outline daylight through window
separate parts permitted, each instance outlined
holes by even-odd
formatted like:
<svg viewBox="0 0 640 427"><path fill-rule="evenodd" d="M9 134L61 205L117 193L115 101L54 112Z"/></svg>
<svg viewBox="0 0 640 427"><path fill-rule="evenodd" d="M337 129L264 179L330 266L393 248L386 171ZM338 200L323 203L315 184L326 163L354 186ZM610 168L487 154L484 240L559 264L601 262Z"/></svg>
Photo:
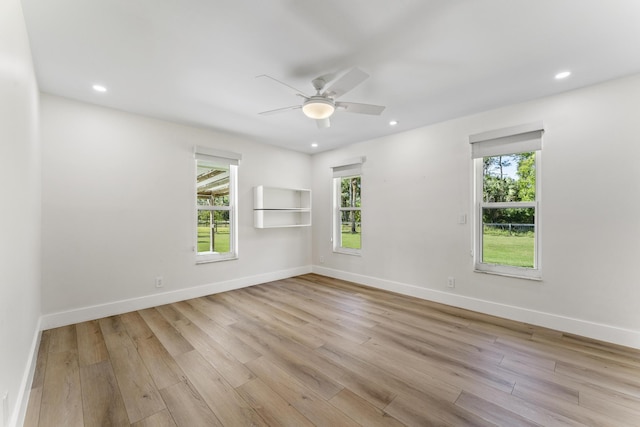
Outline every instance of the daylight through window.
<svg viewBox="0 0 640 427"><path fill-rule="evenodd" d="M535 219L536 215L535 192L535 152L524 153L490 157L483 157L483 189L482 214L482 263L503 265L528 268L533 268L535 263Z"/></svg>
<svg viewBox="0 0 640 427"><path fill-rule="evenodd" d="M333 168L334 208L334 224L333 251L338 252L352 254L360 254L362 246L362 213L361 192L362 188L361 163L356 163Z"/></svg>
<svg viewBox="0 0 640 427"><path fill-rule="evenodd" d="M340 248L346 249L361 250L361 244L361 176L352 176L354 177L339 178L337 184L340 188L340 205L339 209L340 223L339 244Z"/></svg>
<svg viewBox="0 0 640 427"><path fill-rule="evenodd" d="M196 152L196 195L197 225L196 230L197 248L197 262L206 262L237 258L236 185L237 179L237 159L215 156L209 150L209 155Z"/></svg>

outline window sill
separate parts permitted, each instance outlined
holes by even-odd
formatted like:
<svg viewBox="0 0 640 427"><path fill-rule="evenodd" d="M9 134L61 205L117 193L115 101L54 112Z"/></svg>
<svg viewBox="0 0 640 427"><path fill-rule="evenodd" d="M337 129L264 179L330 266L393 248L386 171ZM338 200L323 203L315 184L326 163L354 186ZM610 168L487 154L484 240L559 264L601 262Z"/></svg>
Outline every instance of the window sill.
<svg viewBox="0 0 640 427"><path fill-rule="evenodd" d="M357 250L340 249L334 248L333 251L333 253L355 256L362 257L361 252L360 250L356 251Z"/></svg>
<svg viewBox="0 0 640 427"><path fill-rule="evenodd" d="M473 272L478 273L487 274L513 278L522 279L541 282L543 280L541 275L525 275L514 273L505 272L491 271L483 270L476 268L474 268Z"/></svg>
<svg viewBox="0 0 640 427"><path fill-rule="evenodd" d="M196 264L197 265L201 264L205 264L219 262L226 261L235 260L239 259L237 255L233 255L233 256L214 258L208 258L196 259L195 265Z"/></svg>

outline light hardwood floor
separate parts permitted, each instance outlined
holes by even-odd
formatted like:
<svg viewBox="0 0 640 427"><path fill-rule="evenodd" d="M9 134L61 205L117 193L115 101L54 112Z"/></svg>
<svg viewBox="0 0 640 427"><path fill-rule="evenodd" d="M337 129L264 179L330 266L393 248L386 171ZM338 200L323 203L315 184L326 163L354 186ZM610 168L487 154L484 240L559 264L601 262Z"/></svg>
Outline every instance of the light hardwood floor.
<svg viewBox="0 0 640 427"><path fill-rule="evenodd" d="M310 274L247 288L64 327L43 331L25 426L275 426L434 426L534 426L640 426L640 351L599 342Z"/></svg>

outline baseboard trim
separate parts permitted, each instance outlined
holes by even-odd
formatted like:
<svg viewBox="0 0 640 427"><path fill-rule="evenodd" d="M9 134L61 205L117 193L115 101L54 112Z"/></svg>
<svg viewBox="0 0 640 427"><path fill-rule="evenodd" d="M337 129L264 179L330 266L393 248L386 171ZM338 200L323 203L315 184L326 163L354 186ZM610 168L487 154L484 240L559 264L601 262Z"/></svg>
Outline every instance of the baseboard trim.
<svg viewBox="0 0 640 427"><path fill-rule="evenodd" d="M157 306L232 290L306 274L312 271L312 266L304 266L295 268L251 276L178 290L123 300L66 311L42 315L41 327L43 330L125 313Z"/></svg>
<svg viewBox="0 0 640 427"><path fill-rule="evenodd" d="M12 414L8 422L8 426L13 427L22 426L24 423L29 400L31 387L35 372L37 362L37 358L42 330L41 326L42 322L42 317L40 317L37 322L26 366L17 396L15 405L11 414Z"/></svg>
<svg viewBox="0 0 640 427"><path fill-rule="evenodd" d="M627 329L599 323L529 309L435 290L404 283L313 265L312 269L313 273L349 281L363 285L398 293L499 317L527 323L619 345L640 349L640 331Z"/></svg>

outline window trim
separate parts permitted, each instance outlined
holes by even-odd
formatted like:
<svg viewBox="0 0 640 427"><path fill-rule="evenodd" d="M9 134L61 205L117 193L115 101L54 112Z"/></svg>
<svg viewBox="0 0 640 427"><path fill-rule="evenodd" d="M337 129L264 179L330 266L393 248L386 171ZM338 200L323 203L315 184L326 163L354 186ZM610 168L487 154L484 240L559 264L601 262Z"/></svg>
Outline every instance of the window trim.
<svg viewBox="0 0 640 427"><path fill-rule="evenodd" d="M360 238L360 249L347 248L341 247L341 212L346 209L341 207L341 179L349 177L360 177L362 186L363 177L362 168L363 164L366 160L366 157L362 156L349 159L333 165L331 168L332 174L333 201L332 206L332 231L331 236L332 252L357 256L361 256L362 250L362 232ZM356 210L362 212L362 191L360 195L361 198L360 202L361 206L356 208L349 207L345 210Z"/></svg>
<svg viewBox="0 0 640 427"><path fill-rule="evenodd" d="M193 204L194 232L194 243L193 250L195 253L195 264L201 264L238 259L239 255L238 244L238 220L237 216L238 172L238 165L242 155L234 153L217 150L206 147L195 146L194 149L194 188L193 192L194 198ZM229 211L229 223L230 231L229 252L221 253L198 253L198 211ZM198 162L202 162L211 166L229 167L229 206L199 206L197 200L197 186Z"/></svg>
<svg viewBox="0 0 640 427"><path fill-rule="evenodd" d="M544 129L542 122L538 122L530 124L492 131L470 136L469 140L472 145L472 163L474 171L473 199L474 203L473 250L474 272L493 274L539 281L542 280L542 261L541 233L542 227L540 219L541 207L541 169L542 148L541 139ZM534 221L535 225L534 240L534 267L530 268L496 264L482 263L483 236L482 209L487 208L534 208ZM482 201L483 189L483 158L488 156L509 155L530 151L535 152L536 196L536 201L508 202L486 202Z"/></svg>

